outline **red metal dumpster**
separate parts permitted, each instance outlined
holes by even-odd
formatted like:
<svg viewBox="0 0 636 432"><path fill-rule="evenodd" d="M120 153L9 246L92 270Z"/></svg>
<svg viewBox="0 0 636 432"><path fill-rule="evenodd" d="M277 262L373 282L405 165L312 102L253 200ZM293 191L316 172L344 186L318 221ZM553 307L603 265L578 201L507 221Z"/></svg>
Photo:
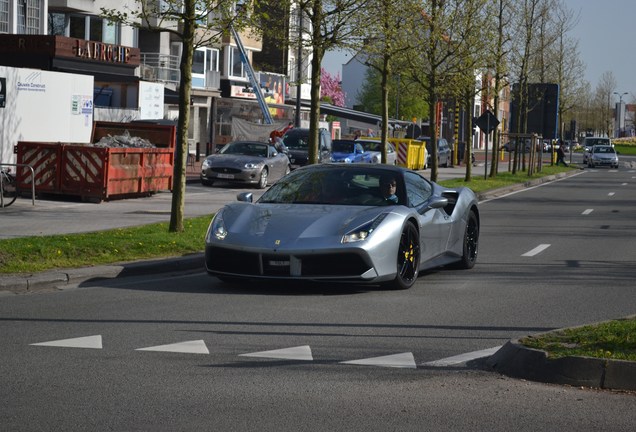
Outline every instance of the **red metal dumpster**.
<svg viewBox="0 0 636 432"><path fill-rule="evenodd" d="M146 196L162 190L172 191L173 182L174 152L176 133L175 126L121 123L96 122L93 131L92 144L107 136L117 136L127 131L131 136L145 139L158 147L148 148L108 147L96 147L91 144L79 144L24 142L19 142L17 146L17 162L34 168L36 193L47 193L78 196L83 200L95 202L110 199ZM25 167L18 170L18 185L21 190L30 190L31 186L30 170Z"/></svg>

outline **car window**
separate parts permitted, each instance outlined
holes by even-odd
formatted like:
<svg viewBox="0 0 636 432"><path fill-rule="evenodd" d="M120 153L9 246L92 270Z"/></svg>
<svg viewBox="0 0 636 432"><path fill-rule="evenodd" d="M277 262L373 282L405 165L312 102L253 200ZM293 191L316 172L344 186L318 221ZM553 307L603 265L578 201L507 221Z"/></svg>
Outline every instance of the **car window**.
<svg viewBox="0 0 636 432"><path fill-rule="evenodd" d="M607 138L585 138L584 145L590 147L588 146L603 145L610 145L610 140Z"/></svg>
<svg viewBox="0 0 636 432"><path fill-rule="evenodd" d="M345 141L335 140L337 141L333 141L333 146L332 148L333 152L348 153L352 153L353 151L354 143L350 141Z"/></svg>
<svg viewBox="0 0 636 432"><path fill-rule="evenodd" d="M615 153L614 148L607 146L596 146L593 148L593 152L596 153Z"/></svg>
<svg viewBox="0 0 636 432"><path fill-rule="evenodd" d="M365 151L380 151L380 142L368 141L362 141L361 144Z"/></svg>
<svg viewBox="0 0 636 432"><path fill-rule="evenodd" d="M302 135L297 132L293 133L288 133L283 137L283 141L284 145L290 149L297 150L304 150L308 149L308 135Z"/></svg>
<svg viewBox="0 0 636 432"><path fill-rule="evenodd" d="M432 185L426 180L418 174L409 172L404 175L405 183L408 202L410 207L418 207L425 203L429 199L432 194Z"/></svg>

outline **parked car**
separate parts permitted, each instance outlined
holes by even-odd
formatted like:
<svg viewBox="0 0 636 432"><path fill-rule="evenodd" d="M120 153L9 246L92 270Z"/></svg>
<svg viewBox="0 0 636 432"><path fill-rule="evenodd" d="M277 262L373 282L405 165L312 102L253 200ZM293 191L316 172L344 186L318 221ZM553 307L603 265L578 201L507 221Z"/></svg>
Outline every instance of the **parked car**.
<svg viewBox="0 0 636 432"><path fill-rule="evenodd" d="M221 181L255 185L260 188L265 188L269 183L277 180L290 172L291 166L287 155L280 153L270 144L256 141L237 141L226 144L218 153L206 157L202 163L200 178L203 185L211 186L215 181Z"/></svg>
<svg viewBox="0 0 636 432"><path fill-rule="evenodd" d="M467 187L454 188L442 187L411 170L401 167L372 164L313 164L296 170L276 183L255 202L251 192L240 193L237 198L240 202L230 203L216 213L212 219L205 239L205 266L208 273L230 283L245 280L283 280L362 283L380 284L392 289L406 289L412 286L422 270L453 264L455 268L470 269L476 264L480 223L477 196Z"/></svg>
<svg viewBox="0 0 636 432"><path fill-rule="evenodd" d="M526 138L523 145L520 144L517 151L522 152L529 153L532 147L532 141L530 138ZM516 140L512 139L507 143L501 146L501 149L507 152L515 151L516 144ZM536 151L540 150L539 144L537 142Z"/></svg>
<svg viewBox="0 0 636 432"><path fill-rule="evenodd" d="M361 143L354 140L337 139L332 141L331 162L348 163L354 163L363 161L365 151Z"/></svg>
<svg viewBox="0 0 636 432"><path fill-rule="evenodd" d="M446 139L442 138L438 138L437 142L438 146L437 150L438 166L448 167L452 162L452 152L450 147ZM422 141L426 143L426 147L427 153L426 158L425 169L431 166L431 160L430 158L432 153L431 142L430 137L422 136L416 139Z"/></svg>
<svg viewBox="0 0 636 432"><path fill-rule="evenodd" d="M381 155L382 151L382 144L380 140L364 138L356 140L361 144L364 149L363 162L370 163L381 163L382 159ZM397 165L397 154L395 148L392 143L388 142L386 143L387 159L387 164L392 165Z"/></svg>
<svg viewBox="0 0 636 432"><path fill-rule="evenodd" d="M308 163L309 135L309 128L292 128L286 132L283 138L283 142L288 150L290 163L293 170ZM320 128L318 132L319 136L319 141L318 162L325 163L330 162L332 142L330 131L324 128Z"/></svg>
<svg viewBox="0 0 636 432"><path fill-rule="evenodd" d="M612 146L608 145L595 145L591 147L591 152L588 152L587 163L588 167L593 168L599 166L609 166L613 168L618 168L619 162L618 155L616 151Z"/></svg>

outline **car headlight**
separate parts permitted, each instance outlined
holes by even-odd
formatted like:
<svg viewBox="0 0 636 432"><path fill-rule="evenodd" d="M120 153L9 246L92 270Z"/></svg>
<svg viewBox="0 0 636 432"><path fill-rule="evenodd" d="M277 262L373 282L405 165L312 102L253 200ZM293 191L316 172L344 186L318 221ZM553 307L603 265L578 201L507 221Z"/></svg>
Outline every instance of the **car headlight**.
<svg viewBox="0 0 636 432"><path fill-rule="evenodd" d="M258 164L256 163L246 163L245 166L246 169L254 169L258 168Z"/></svg>
<svg viewBox="0 0 636 432"><path fill-rule="evenodd" d="M208 159L204 159L204 161L202 163L202 169L206 169L210 167L211 165L211 161Z"/></svg>
<svg viewBox="0 0 636 432"><path fill-rule="evenodd" d="M341 243L351 243L366 240L377 227L384 219L387 215L387 213L383 213L377 217L373 220L345 234L342 238Z"/></svg>
<svg viewBox="0 0 636 432"><path fill-rule="evenodd" d="M228 233L225 227L222 211L216 213L211 222L206 236L206 242L216 239L217 240L224 240Z"/></svg>

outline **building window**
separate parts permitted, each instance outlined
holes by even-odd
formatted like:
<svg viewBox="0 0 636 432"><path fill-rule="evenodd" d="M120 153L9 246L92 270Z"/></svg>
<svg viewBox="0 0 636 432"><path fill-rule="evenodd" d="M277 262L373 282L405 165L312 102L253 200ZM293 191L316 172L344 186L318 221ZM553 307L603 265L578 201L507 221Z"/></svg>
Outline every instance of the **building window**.
<svg viewBox="0 0 636 432"><path fill-rule="evenodd" d="M219 72L219 50L211 48L199 48L194 51L192 70L193 86L200 87L210 86L206 81L206 71L212 71Z"/></svg>
<svg viewBox="0 0 636 432"><path fill-rule="evenodd" d="M203 74L205 70L205 50L198 49L193 52L192 69L192 74Z"/></svg>
<svg viewBox="0 0 636 432"><path fill-rule="evenodd" d="M0 0L0 33L9 33L9 0Z"/></svg>
<svg viewBox="0 0 636 432"><path fill-rule="evenodd" d="M17 16L18 24L17 29L19 34L39 34L42 27L42 13L41 0L24 0L17 2Z"/></svg>
<svg viewBox="0 0 636 432"><path fill-rule="evenodd" d="M78 15L70 15L68 19L69 20L68 33L69 37L113 44L119 43L119 24L113 23L96 16Z"/></svg>
<svg viewBox="0 0 636 432"><path fill-rule="evenodd" d="M241 55L239 49L236 47L231 47L230 56L230 68L231 66L230 74L231 76L244 78L246 77L243 66L243 63L241 59Z"/></svg>
<svg viewBox="0 0 636 432"><path fill-rule="evenodd" d="M48 29L49 35L53 35L64 36L66 35L66 15L62 13L54 12L50 12L48 15Z"/></svg>
<svg viewBox="0 0 636 432"><path fill-rule="evenodd" d="M69 19L69 37L81 39L87 39L86 28L86 16L81 16L71 15Z"/></svg>

